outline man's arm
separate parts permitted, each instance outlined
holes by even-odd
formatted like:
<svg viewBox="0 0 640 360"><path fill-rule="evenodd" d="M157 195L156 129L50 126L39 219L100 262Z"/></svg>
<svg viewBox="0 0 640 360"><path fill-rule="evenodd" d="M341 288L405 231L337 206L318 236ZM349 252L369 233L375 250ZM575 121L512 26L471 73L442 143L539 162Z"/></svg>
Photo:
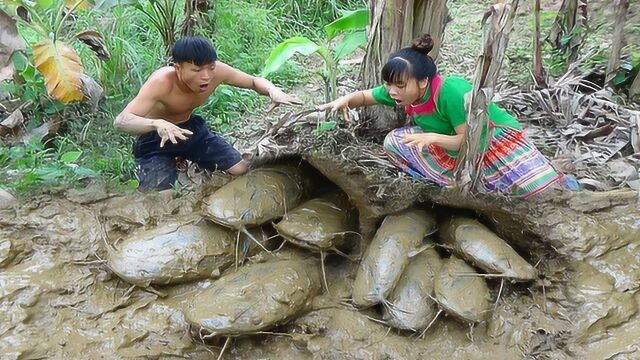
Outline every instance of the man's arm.
<svg viewBox="0 0 640 360"><path fill-rule="evenodd" d="M241 88L252 89L262 95L269 96L273 103L268 111L270 111L277 106L281 104L289 105L296 104L302 104L301 101L286 94L280 89L266 79L249 75L228 65L221 62L218 62L216 66L222 77L223 82L229 85Z"/></svg>
<svg viewBox="0 0 640 360"><path fill-rule="evenodd" d="M151 119L144 116L150 112L158 101L171 90L171 84L160 78L152 78L144 84L137 95L114 120L114 127L119 130L127 133L137 135L157 131L161 139L160 147L163 147L166 141L170 141L175 145L178 140L186 140L188 135L192 135L191 131L179 127L163 119Z"/></svg>
<svg viewBox="0 0 640 360"><path fill-rule="evenodd" d="M117 130L136 135L142 134L156 130L157 119L152 119L143 117L151 111L161 97L163 90L168 84L164 82L162 78L153 78L153 75L141 88L136 96L123 110L114 120L114 126Z"/></svg>

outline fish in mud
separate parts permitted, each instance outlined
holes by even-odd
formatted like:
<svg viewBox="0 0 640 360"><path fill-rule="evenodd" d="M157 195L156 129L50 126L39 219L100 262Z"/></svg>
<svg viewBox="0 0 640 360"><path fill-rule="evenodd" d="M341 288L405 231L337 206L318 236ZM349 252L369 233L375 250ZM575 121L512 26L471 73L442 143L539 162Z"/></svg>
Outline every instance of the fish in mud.
<svg viewBox="0 0 640 360"><path fill-rule="evenodd" d="M351 204L346 194L340 191L335 191L326 195L307 201L289 212L286 217L274 225L277 232L285 239L299 246L317 251L337 250L344 243L345 235L354 234L357 227L357 213Z"/></svg>
<svg viewBox="0 0 640 360"><path fill-rule="evenodd" d="M198 223L192 221L182 222L170 222L152 229L140 231L122 242L117 244L117 248L107 246L108 255L107 262L108 267L121 278L128 282L145 288L151 284L170 284L190 281L218 275L235 261L235 237L232 231L205 220Z"/></svg>
<svg viewBox="0 0 640 360"><path fill-rule="evenodd" d="M200 338L207 338L217 336L236 336L259 332L284 323L310 309L313 298L319 293L321 287L318 262L314 258L297 256L289 259L279 259L261 263L256 263L242 267L236 271L224 275L208 288L201 291L183 304L183 311L188 322L192 325L192 329L197 329Z"/></svg>
<svg viewBox="0 0 640 360"><path fill-rule="evenodd" d="M423 245L423 238L436 230L436 222L434 216L427 211L416 209L409 209L386 217L367 249L358 269L353 286L352 295L354 305L361 307L367 307L381 303L388 305L387 298L397 283L409 262L411 254Z"/></svg>
<svg viewBox="0 0 640 360"><path fill-rule="evenodd" d="M204 200L204 214L213 221L221 225L238 230L260 225L280 218L302 202L305 191L306 180L294 166L279 166L277 167L256 169L226 184Z"/></svg>
<svg viewBox="0 0 640 360"><path fill-rule="evenodd" d="M479 221L465 217L452 216L440 224L439 235L442 243L452 250L456 255L472 263L484 271L517 281L529 281L537 278L537 270L525 260L509 245Z"/></svg>
<svg viewBox="0 0 640 360"><path fill-rule="evenodd" d="M339 249L351 235L357 235L357 213L344 192L340 191L334 191L321 197L315 198L305 202L291 211L279 222L273 226L281 237L294 244L312 250L320 252L323 281L328 292L328 284L326 278L326 272L324 268L324 259L327 251L331 250L342 255L347 256Z"/></svg>
<svg viewBox="0 0 640 360"><path fill-rule="evenodd" d="M393 306L384 308L384 318L389 325L395 328L417 332L426 329L429 324L436 316L438 312L437 304L432 298L434 287L434 279L438 274L442 264L442 259L435 249L429 248L412 258L397 284L389 296L388 301Z"/></svg>
<svg viewBox="0 0 640 360"><path fill-rule="evenodd" d="M490 295L488 287L485 280L470 266L462 260L452 256L444 262L434 282L434 297L440 306L448 313L464 321L474 323L484 320L489 308L489 299Z"/></svg>

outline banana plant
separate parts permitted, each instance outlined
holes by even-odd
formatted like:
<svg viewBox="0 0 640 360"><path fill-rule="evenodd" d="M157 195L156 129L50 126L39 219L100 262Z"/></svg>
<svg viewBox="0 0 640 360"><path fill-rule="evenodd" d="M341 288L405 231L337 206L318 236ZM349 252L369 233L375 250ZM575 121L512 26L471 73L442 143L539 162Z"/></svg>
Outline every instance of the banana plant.
<svg viewBox="0 0 640 360"><path fill-rule="evenodd" d="M325 26L326 37L317 43L305 37L297 36L284 40L275 47L266 61L262 76L266 77L277 70L297 53L304 56L319 55L323 61L324 67L319 73L325 81L325 101L331 101L337 97L337 64L339 60L350 54L360 46L366 43L367 38L365 29L369 21L369 10L363 9L347 12L338 19ZM344 34L340 42L334 43L339 34Z"/></svg>
<svg viewBox="0 0 640 360"><path fill-rule="evenodd" d="M36 40L30 45L33 53L33 62L37 70L43 75L48 94L52 97L64 104L84 98L81 79L84 74L84 68L80 58L69 42L76 39L86 44L102 59L109 59L109 54L101 34L94 30L85 30L73 34L70 30L70 24L71 15L79 8L86 8L90 6L83 0L3 0L0 4L0 9L12 17L23 26L32 30L36 35Z"/></svg>

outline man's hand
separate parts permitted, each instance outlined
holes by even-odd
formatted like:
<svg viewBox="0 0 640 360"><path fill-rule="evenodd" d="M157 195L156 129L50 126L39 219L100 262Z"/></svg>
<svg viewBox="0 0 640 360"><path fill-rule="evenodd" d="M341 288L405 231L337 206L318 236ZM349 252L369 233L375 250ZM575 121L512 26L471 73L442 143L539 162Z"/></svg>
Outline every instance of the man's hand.
<svg viewBox="0 0 640 360"><path fill-rule="evenodd" d="M162 119L157 119L153 121L155 126L158 134L161 138L160 147L163 148L167 140L174 144L177 144L178 140L187 140L188 136L194 134L190 131L182 128L172 123Z"/></svg>
<svg viewBox="0 0 640 360"><path fill-rule="evenodd" d="M272 102L267 112L268 113L270 112L278 106L282 104L287 105L301 105L302 101L298 99L288 95L278 88L275 87L270 88L268 93L270 98Z"/></svg>
<svg viewBox="0 0 640 360"><path fill-rule="evenodd" d="M417 146L419 151L422 152L424 148L428 148L435 140L432 135L433 134L427 133L420 133L416 134L406 134L403 138L403 142L408 146Z"/></svg>

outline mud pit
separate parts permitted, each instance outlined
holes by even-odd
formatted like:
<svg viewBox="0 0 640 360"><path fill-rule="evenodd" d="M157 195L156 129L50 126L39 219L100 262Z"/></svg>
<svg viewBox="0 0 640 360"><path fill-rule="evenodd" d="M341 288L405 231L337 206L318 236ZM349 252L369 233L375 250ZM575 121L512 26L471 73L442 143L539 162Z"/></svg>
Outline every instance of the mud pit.
<svg viewBox="0 0 640 360"><path fill-rule="evenodd" d="M384 324L382 305L359 310L344 304L350 298L359 263L335 254L326 255L325 265L330 292L325 291L313 280L320 293L296 316L259 334L235 337L227 343L224 359L488 359L548 358L553 359L630 359L639 357L637 334L640 329L638 284L640 265L634 250L640 240L640 223L636 204L616 205L615 195L600 206L593 198L572 200L573 209L583 209L584 218L573 218L557 205L544 205L556 222L532 210L539 222L530 223L526 218L494 211L482 211L489 205L478 199L459 204L475 209L484 223L501 235L530 264L535 265L540 276L532 282L511 282L498 278L473 278L485 282L489 290L488 307L484 320L472 325L442 313L421 337L410 331L393 329ZM218 278L238 274L232 265L222 273L201 280L172 285L155 285L146 289L125 283L105 265L109 254L104 243L118 245L137 232L203 214L204 200L229 179L215 176L206 185L166 204L154 195L68 192L65 196L40 196L0 213L0 342L3 359L68 358L178 358L209 359L217 357L226 338L198 339L184 311L186 305L216 285ZM382 206L362 194L371 187L368 179L332 167L329 158L305 158L347 193L358 208L364 236L363 244L355 244L352 255L364 250L373 235L385 215L411 205L415 199L387 202ZM431 201L418 198L416 207L429 208L440 217L454 213L473 214L448 207L453 205L430 193ZM247 261L239 271L273 260L271 255L263 252ZM307 254L319 268L319 254L302 250ZM434 249L445 259L450 253L440 246ZM299 247L286 243L281 251ZM533 236L536 226L546 229ZM348 187L348 183L361 185L357 188Z"/></svg>

